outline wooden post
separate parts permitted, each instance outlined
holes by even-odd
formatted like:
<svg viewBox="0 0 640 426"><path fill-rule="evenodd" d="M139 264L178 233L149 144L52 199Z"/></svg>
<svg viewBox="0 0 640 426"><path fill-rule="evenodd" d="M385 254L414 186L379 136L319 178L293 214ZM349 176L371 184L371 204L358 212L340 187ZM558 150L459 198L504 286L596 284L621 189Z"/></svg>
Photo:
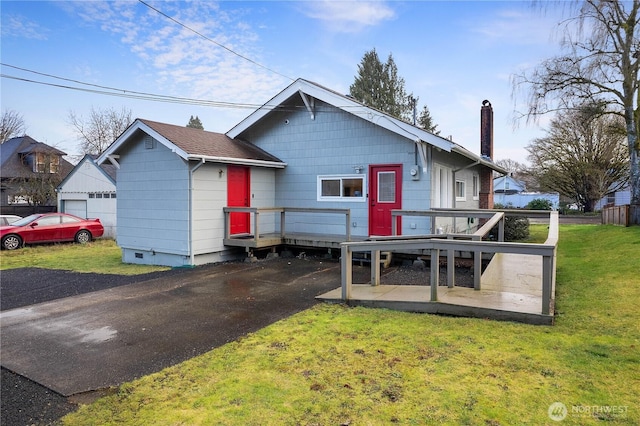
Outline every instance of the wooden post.
<svg viewBox="0 0 640 426"><path fill-rule="evenodd" d="M498 235L498 240L499 242L503 242L504 240L505 216L503 215L499 222L498 228L499 226Z"/></svg>
<svg viewBox="0 0 640 426"><path fill-rule="evenodd" d="M280 213L281 218L280 219L280 234L282 239L286 238L285 237L285 209L282 209Z"/></svg>
<svg viewBox="0 0 640 426"><path fill-rule="evenodd" d="M256 210L254 214L254 239L256 243L256 245L258 244L259 236L259 212Z"/></svg>
<svg viewBox="0 0 640 426"><path fill-rule="evenodd" d="M455 284L455 250L451 249L447 249L447 282L448 288L453 288ZM450 239L450 237L447 238Z"/></svg>
<svg viewBox="0 0 640 426"><path fill-rule="evenodd" d="M552 266L553 268L552 256L543 256L542 261L542 315L549 315L550 311L550 305L552 282L552 273L553 275Z"/></svg>
<svg viewBox="0 0 640 426"><path fill-rule="evenodd" d="M351 221L350 210L347 210L346 217L346 239L347 241L351 241Z"/></svg>
<svg viewBox="0 0 640 426"><path fill-rule="evenodd" d="M482 262L482 252L478 251L474 251L474 290L481 290L481 284Z"/></svg>
<svg viewBox="0 0 640 426"><path fill-rule="evenodd" d="M342 297L342 301L347 301L351 299L352 273L352 253L346 245L342 244L341 249L341 265Z"/></svg>
<svg viewBox="0 0 640 426"><path fill-rule="evenodd" d="M431 254L430 265L430 299L433 303L438 300L437 294L439 282L439 249L431 249L430 254Z"/></svg>
<svg viewBox="0 0 640 426"><path fill-rule="evenodd" d="M230 213L229 211L225 211L224 213L224 217L225 235L224 239L229 239L230 237Z"/></svg>
<svg viewBox="0 0 640 426"><path fill-rule="evenodd" d="M372 250L371 255L371 286L378 286L380 283L380 250Z"/></svg>

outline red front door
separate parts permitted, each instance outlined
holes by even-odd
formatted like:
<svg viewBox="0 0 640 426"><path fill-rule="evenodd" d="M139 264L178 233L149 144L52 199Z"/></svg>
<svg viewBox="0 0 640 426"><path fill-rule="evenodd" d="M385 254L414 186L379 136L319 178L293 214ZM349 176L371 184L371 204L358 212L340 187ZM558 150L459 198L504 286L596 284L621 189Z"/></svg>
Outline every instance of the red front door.
<svg viewBox="0 0 640 426"><path fill-rule="evenodd" d="M371 165L369 168L369 200L370 204L369 209L369 235L376 235L381 236L388 235L392 235L391 212L392 209L401 209L402 165L398 164L396 165ZM397 235L401 235L401 227L400 220L398 220Z"/></svg>
<svg viewBox="0 0 640 426"><path fill-rule="evenodd" d="M249 167L230 165L227 168L227 178L228 182L227 189L228 197L227 206L232 207L250 207L250 171ZM240 234L249 233L250 225L250 213L230 213L230 234Z"/></svg>

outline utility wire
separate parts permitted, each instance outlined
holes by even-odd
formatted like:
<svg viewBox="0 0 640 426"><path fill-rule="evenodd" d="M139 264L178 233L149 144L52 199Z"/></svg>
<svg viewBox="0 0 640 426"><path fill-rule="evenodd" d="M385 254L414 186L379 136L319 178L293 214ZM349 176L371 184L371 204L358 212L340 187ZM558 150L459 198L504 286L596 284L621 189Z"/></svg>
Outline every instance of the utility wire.
<svg viewBox="0 0 640 426"><path fill-rule="evenodd" d="M4 63L0 63L0 65L22 71L31 73L42 76L96 88L101 90L94 90L33 80L24 78L1 74L2 78L8 78L21 81L69 89L109 95L148 100L179 103L236 108L250 108L254 109L262 106L257 104L237 103L217 101L213 101L156 94L134 91L89 83L28 69Z"/></svg>
<svg viewBox="0 0 640 426"><path fill-rule="evenodd" d="M198 35L204 39L212 43L245 60L266 70L288 79L294 82L295 79L278 72L251 59L221 44L199 32L182 23L174 18L166 14L160 10L150 5L142 0L137 0L142 4L175 23L192 32Z"/></svg>

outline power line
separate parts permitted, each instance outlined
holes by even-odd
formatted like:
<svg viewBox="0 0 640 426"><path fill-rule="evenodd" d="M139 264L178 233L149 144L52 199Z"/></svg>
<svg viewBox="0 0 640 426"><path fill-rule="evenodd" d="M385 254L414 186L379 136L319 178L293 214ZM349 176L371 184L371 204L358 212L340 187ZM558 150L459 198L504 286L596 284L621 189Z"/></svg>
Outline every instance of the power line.
<svg viewBox="0 0 640 426"><path fill-rule="evenodd" d="M62 88L106 95L154 101L207 106L211 106L235 108L249 108L254 109L262 106L258 104L238 103L206 100L173 96L153 94L146 92L141 92L89 83L24 68L4 63L0 63L3 66L49 78L56 79L77 84L96 88L101 90L90 89L39 81L5 74L1 74L1 77L37 84L46 85L54 87Z"/></svg>
<svg viewBox="0 0 640 426"><path fill-rule="evenodd" d="M137 0L142 4L175 23L192 32L198 35L204 39L212 43L245 60L266 70L288 79L294 82L295 79L278 72L251 59L221 44L201 33L193 29L161 11L142 0Z"/></svg>

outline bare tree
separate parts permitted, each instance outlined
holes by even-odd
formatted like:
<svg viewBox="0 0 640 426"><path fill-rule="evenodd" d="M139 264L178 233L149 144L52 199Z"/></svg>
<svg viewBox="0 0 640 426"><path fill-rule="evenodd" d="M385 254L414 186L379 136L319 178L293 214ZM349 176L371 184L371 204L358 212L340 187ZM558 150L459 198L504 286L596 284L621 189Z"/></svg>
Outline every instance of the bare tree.
<svg viewBox="0 0 640 426"><path fill-rule="evenodd" d="M640 205L640 143L638 139L640 112L638 108L640 55L640 0L623 1L609 0L585 0L572 3L577 7L577 16L564 22L565 34L561 45L566 53L543 62L530 74L524 73L513 77L514 94L522 84L529 89L529 106L525 116L534 120L541 115L554 111L569 110L587 103L605 103L610 107L602 109L604 113L617 115L624 118L629 164L629 180L632 204Z"/></svg>
<svg viewBox="0 0 640 426"><path fill-rule="evenodd" d="M34 153L38 159L37 167L34 169L23 168L17 175L11 179L14 189L12 195L23 199L31 206L55 205L57 198L56 188L62 181L72 166L65 162L59 155L49 152Z"/></svg>
<svg viewBox="0 0 640 426"><path fill-rule="evenodd" d="M86 120L83 116L79 116L74 112L70 110L68 118L80 142L81 151L85 154L90 154L99 155L112 143L121 135L132 122L132 111L123 107L119 112L112 108L97 110L92 107L88 118Z"/></svg>
<svg viewBox="0 0 640 426"><path fill-rule="evenodd" d="M24 135L26 128L22 115L17 112L13 110L8 109L3 111L0 125L0 143L4 143L11 138Z"/></svg>
<svg viewBox="0 0 640 426"><path fill-rule="evenodd" d="M550 128L545 137L534 140L527 148L532 165L531 170L544 190L553 190L578 202L586 212L593 211L595 204L606 194L620 189L626 185L628 177L628 158L626 154L624 124L621 117L610 115L603 115L599 108L585 107L581 109L563 112L551 121Z"/></svg>

